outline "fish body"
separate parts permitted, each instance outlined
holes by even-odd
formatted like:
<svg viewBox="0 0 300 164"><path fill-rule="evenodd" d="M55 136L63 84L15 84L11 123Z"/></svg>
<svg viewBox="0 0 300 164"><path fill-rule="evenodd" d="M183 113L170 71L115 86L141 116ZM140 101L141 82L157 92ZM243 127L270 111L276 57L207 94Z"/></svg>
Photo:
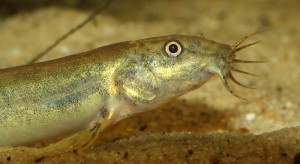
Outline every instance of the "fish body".
<svg viewBox="0 0 300 164"><path fill-rule="evenodd" d="M184 35L171 35L118 43L58 59L39 63L0 70L0 146L18 146L69 133L76 134L53 145L52 150L58 147L64 147L72 145L71 148L83 147L87 145L106 127L135 114L150 110L174 98L196 89L203 85L215 74L220 76L227 89L233 94L227 82L235 56L235 49L228 45L211 41L203 37Z"/></svg>

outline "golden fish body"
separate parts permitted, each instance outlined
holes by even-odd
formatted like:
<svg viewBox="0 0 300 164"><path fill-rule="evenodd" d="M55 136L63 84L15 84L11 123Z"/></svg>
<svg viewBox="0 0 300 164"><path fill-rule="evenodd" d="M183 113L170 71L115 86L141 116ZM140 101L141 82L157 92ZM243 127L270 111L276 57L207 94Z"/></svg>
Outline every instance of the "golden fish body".
<svg viewBox="0 0 300 164"><path fill-rule="evenodd" d="M214 74L218 74L229 91L233 93L227 84L227 80L234 58L235 49L228 45L214 42L201 37L182 35L165 36L113 44L82 53L58 59L25 66L0 70L0 146L15 146L61 135L68 132L78 132L72 136L50 146L44 152L50 152L60 146L62 150L69 145L73 149L84 147L90 143L105 127L134 114L152 109L161 104L173 98L184 94L201 86L211 78Z"/></svg>

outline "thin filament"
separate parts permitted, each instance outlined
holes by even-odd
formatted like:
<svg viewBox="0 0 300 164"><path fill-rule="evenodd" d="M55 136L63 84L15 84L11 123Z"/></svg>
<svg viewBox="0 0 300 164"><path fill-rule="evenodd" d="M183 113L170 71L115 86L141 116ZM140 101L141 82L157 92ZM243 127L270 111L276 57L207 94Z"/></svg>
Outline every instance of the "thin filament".
<svg viewBox="0 0 300 164"><path fill-rule="evenodd" d="M230 66L230 70L240 73L254 76L258 76L257 75L244 71L238 69L234 67Z"/></svg>
<svg viewBox="0 0 300 164"><path fill-rule="evenodd" d="M223 84L228 91L233 95L243 100L247 100L246 99L236 94L229 85L227 81L227 77L225 75L221 74L221 77Z"/></svg>
<svg viewBox="0 0 300 164"><path fill-rule="evenodd" d="M260 29L255 32L249 34L243 37L231 47L234 49L235 49L246 40L256 34L262 32L266 30L268 28L264 28Z"/></svg>
<svg viewBox="0 0 300 164"><path fill-rule="evenodd" d="M234 61L232 62L239 63L264 63L268 61L250 61L244 60L234 59Z"/></svg>
<svg viewBox="0 0 300 164"><path fill-rule="evenodd" d="M248 86L245 85L240 83L240 82L235 79L231 72L229 72L229 75L228 75L231 80L237 84L243 87L251 89L255 89L255 88Z"/></svg>
<svg viewBox="0 0 300 164"><path fill-rule="evenodd" d="M254 42L243 46L238 48L234 48L232 52L233 53L234 53L246 48L256 44L260 42L261 41L256 41L258 42Z"/></svg>

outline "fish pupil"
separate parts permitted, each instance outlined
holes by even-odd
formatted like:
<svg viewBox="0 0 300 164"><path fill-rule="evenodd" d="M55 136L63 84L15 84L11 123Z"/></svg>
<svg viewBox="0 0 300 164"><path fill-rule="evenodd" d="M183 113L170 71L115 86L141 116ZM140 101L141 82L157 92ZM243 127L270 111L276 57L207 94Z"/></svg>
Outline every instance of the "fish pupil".
<svg viewBox="0 0 300 164"><path fill-rule="evenodd" d="M175 44L171 44L169 47L169 51L172 53L176 53L178 50L178 46Z"/></svg>

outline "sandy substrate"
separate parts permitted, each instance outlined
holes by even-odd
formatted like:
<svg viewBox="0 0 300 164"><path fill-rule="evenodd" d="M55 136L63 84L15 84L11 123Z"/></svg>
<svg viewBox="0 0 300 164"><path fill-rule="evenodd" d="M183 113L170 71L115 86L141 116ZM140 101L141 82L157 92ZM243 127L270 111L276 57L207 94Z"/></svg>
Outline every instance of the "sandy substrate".
<svg viewBox="0 0 300 164"><path fill-rule="evenodd" d="M247 42L262 40L259 44L240 52L240 59L259 60L268 60L269 62L261 64L246 64L238 66L244 70L258 74L259 78L236 74L234 75L241 81L259 89L251 90L235 86L235 92L249 99L245 102L229 94L222 85L219 79L215 78L199 89L181 97L155 110L140 114L122 121L101 134L96 143L89 149L83 152L61 154L61 156L36 159L29 148L24 152L16 150L0 152L0 162L44 162L48 163L57 162L135 162L155 162L172 161L176 163L188 162L217 163L292 163L300 157L300 120L300 66L300 20L300 1L295 0L279 1L267 0L263 1L259 0L220 0L210 1L186 0L155 0L151 1L143 0L116 0L110 7L95 20L63 42L41 60L44 61L88 50L100 46L117 42L171 34L184 34L199 35L203 34L207 38L215 41L232 45L241 37L262 27L271 27L266 32L259 34L252 38ZM50 4L43 4L43 1L33 0L19 1L0 1L0 58L0 67L5 68L24 64L89 15L99 5L104 3L100 0L90 1L90 5L77 0L54 1Z"/></svg>

